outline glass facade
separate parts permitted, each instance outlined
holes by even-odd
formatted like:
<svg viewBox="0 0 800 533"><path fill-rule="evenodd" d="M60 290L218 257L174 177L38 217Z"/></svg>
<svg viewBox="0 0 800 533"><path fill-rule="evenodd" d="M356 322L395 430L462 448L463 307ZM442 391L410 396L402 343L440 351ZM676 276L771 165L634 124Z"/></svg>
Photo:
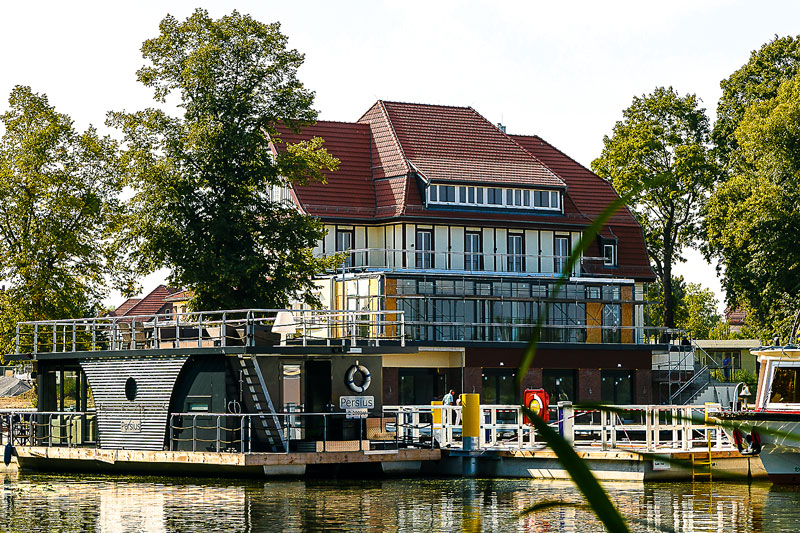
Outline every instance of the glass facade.
<svg viewBox="0 0 800 533"><path fill-rule="evenodd" d="M536 283L506 280L442 278L433 280L397 279L397 309L405 312L406 328L412 339L454 341L465 340L503 342L525 342L531 339L538 320L546 314L540 338L541 342L576 343L596 342L621 343L621 318L620 287L582 284L566 284L556 293L556 283ZM594 301L600 304L599 308L588 309L587 304ZM593 328L602 332L590 338L589 333ZM605 297L616 298L609 301Z"/></svg>

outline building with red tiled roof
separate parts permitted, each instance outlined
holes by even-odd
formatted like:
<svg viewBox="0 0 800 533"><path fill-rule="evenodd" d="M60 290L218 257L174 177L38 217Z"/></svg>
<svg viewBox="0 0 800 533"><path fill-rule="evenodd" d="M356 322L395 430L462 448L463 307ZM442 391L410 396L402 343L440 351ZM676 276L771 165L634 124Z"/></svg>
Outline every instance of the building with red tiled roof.
<svg viewBox="0 0 800 533"><path fill-rule="evenodd" d="M124 302L115 310L110 312L108 316L117 317L127 317L151 315L167 313L172 311L175 298L169 299L178 294L186 292L160 284L149 293L141 298L130 298Z"/></svg>
<svg viewBox="0 0 800 533"><path fill-rule="evenodd" d="M331 309L403 310L408 340L421 350L414 358L384 360L383 375L384 403L426 403L451 387L466 392L478 391L486 403L517 403L522 392L513 386L515 370L539 316L548 315L534 367L527 375L522 387L545 387L554 398L621 403L650 403L653 346L645 343L644 328L645 283L656 280L649 263L641 227L627 208L615 211L569 272L566 259L577 246L585 230L618 196L611 185L538 136L508 134L471 108L378 101L353 123L321 121L299 133L282 130L281 144L322 136L327 150L342 162L337 170L327 174L327 182L292 187L291 196L299 209L322 220L328 232L314 250L319 255L348 252L341 268L320 276L318 284L324 303ZM555 281L563 274L569 279L559 294L555 292Z"/></svg>

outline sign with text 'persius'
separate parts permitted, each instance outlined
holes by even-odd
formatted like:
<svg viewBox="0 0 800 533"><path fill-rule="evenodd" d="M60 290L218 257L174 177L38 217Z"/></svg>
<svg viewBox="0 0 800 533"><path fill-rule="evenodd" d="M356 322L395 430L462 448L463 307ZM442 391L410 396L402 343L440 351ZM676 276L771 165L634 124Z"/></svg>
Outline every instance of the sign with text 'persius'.
<svg viewBox="0 0 800 533"><path fill-rule="evenodd" d="M375 401L374 396L340 396L339 401L339 409L374 409L375 405Z"/></svg>

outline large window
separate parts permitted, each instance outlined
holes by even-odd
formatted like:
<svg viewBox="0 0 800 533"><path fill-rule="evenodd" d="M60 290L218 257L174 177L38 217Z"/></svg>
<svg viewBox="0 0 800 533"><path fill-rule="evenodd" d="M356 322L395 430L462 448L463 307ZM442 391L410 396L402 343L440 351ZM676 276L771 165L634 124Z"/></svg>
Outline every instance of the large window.
<svg viewBox="0 0 800 533"><path fill-rule="evenodd" d="M416 235L416 268L421 269L429 269L433 267L433 235L432 230L417 230Z"/></svg>
<svg viewBox="0 0 800 533"><path fill-rule="evenodd" d="M336 252L345 252L353 249L354 235L352 230L336 230ZM353 257L352 253L347 255L345 262L346 267L353 267Z"/></svg>
<svg viewBox="0 0 800 533"><path fill-rule="evenodd" d="M508 234L508 247L507 270L510 272L524 272L524 267L523 240L523 236L519 234Z"/></svg>
<svg viewBox="0 0 800 533"><path fill-rule="evenodd" d="M550 341L580 343L585 342L586 336L585 328L586 318L585 304L581 303L571 303L562 302L551 304L549 319L551 325L549 334L545 337Z"/></svg>
<svg viewBox="0 0 800 533"><path fill-rule="evenodd" d="M556 236L554 240L554 272L561 274L567 265L570 253L569 237Z"/></svg>
<svg viewBox="0 0 800 533"><path fill-rule="evenodd" d="M554 405L561 401L576 401L577 397L576 392L576 387L575 370L548 369L542 370L542 379L543 389L548 393L549 397L550 403Z"/></svg>
<svg viewBox="0 0 800 533"><path fill-rule="evenodd" d="M496 368L483 368L482 375L481 403L489 405L517 405L519 401L518 389L515 384L515 371Z"/></svg>
<svg viewBox="0 0 800 533"><path fill-rule="evenodd" d="M627 370L603 370L601 373L601 399L602 403L629 405L634 404L634 388L633 371Z"/></svg>
<svg viewBox="0 0 800 533"><path fill-rule="evenodd" d="M436 205L483 206L507 208L561 211L561 191L537 190L502 187L489 187L458 185L445 185L431 184L427 190L427 204Z"/></svg>
<svg viewBox="0 0 800 533"><path fill-rule="evenodd" d="M465 237L465 270L475 271L482 270L482 253L481 234L477 232L466 232Z"/></svg>
<svg viewBox="0 0 800 533"><path fill-rule="evenodd" d="M432 400L441 399L444 394L444 375L440 375L433 369L399 369L399 401L400 405L429 405Z"/></svg>
<svg viewBox="0 0 800 533"><path fill-rule="evenodd" d="M776 367L770 394L769 403L800 403L800 389L798 388L799 382L800 367Z"/></svg>

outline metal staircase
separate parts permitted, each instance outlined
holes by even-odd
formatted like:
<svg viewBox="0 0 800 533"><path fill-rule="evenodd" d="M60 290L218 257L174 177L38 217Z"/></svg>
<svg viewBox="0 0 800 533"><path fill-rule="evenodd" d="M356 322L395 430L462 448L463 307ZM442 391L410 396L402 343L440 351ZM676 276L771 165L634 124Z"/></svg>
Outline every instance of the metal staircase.
<svg viewBox="0 0 800 533"><path fill-rule="evenodd" d="M253 434L262 436L272 452L284 452L288 451L286 440L282 426L276 413L255 355L238 355L236 359L239 363L242 377L242 394L243 400L249 412L253 413L251 420Z"/></svg>

